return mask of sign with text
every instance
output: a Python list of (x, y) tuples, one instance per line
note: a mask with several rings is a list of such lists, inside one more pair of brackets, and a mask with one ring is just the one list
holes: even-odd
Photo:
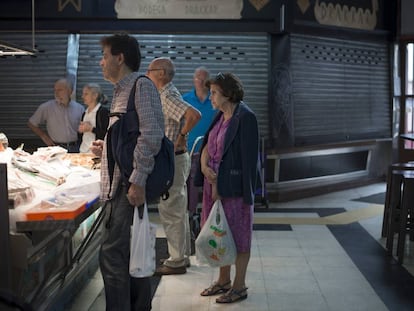
[(119, 19), (241, 19), (241, 12), (243, 8), (243, 0), (158, 0), (116, 0), (115, 5), (115, 10)]

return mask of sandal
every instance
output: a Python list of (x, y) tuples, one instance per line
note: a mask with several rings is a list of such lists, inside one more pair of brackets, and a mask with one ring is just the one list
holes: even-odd
[(231, 281), (228, 281), (228, 282), (222, 285), (221, 285), (217, 282), (214, 283), (209, 287), (203, 290), (200, 294), (202, 296), (211, 296), (219, 294), (224, 293), (230, 289)]
[(221, 296), (216, 299), (216, 303), (232, 303), (246, 299), (248, 295), (247, 294), (247, 287), (245, 287), (240, 290), (236, 290), (232, 288), (228, 290), (225, 294)]

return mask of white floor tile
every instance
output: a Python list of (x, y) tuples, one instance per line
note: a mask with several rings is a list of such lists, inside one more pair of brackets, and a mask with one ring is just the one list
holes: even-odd
[(328, 305), (324, 298), (321, 294), (301, 294), (275, 293), (271, 295), (268, 295), (268, 301), (270, 308), (269, 310), (280, 311), (329, 311)]
[[(153, 299), (153, 310), (206, 311), (222, 310), (253, 311), (365, 311), (370, 310), (385, 311), (387, 308), (332, 233), (327, 225), (291, 225), (292, 231), (253, 231), (251, 258), (246, 277), (246, 284), (249, 288), (247, 300), (230, 305), (216, 304), (215, 297), (201, 297), (199, 293), (217, 279), (219, 269), (197, 264), (196, 257), (191, 257), (192, 266), (185, 275), (163, 276)], [(372, 204), (352, 200), (386, 191), (384, 182), (372, 185), (331, 193), (315, 197), (280, 203), (270, 203), (270, 207), (291, 209), (306, 208), (341, 208), (347, 211), (368, 207)], [(99, 273), (79, 296), (71, 311), (104, 311), (104, 297), (99, 295), (103, 287)], [(385, 239), (381, 238), (382, 214), (359, 222), (380, 245), (384, 245)], [(282, 212), (255, 213), (256, 218), (319, 218), (318, 212), (292, 213)], [(414, 274), (414, 249), (407, 241), (407, 261), (404, 266)], [(158, 226), (157, 237), (165, 236), (162, 227)], [(92, 301), (96, 300), (91, 307), (84, 307)], [(152, 215), (153, 221), (158, 221), (156, 215)], [(233, 268), (231, 277), (235, 277)]]
[[(342, 311), (365, 311), (369, 310), (382, 311), (388, 311), (388, 309), (380, 299), (376, 295), (370, 294), (372, 295), (360, 293), (355, 294), (351, 293), (346, 293), (345, 295), (340, 293), (336, 293), (334, 294), (325, 294), (324, 296), (328, 304), (329, 310)], [(403, 311), (403, 309), (399, 309), (398, 311)]]

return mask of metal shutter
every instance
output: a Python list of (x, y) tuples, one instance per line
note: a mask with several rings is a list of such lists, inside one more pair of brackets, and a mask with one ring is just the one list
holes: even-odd
[(295, 142), (296, 146), (364, 139), (391, 138), (391, 125), (389, 87), (389, 50), (386, 42), (361, 42), (300, 35), (291, 35), (291, 67), (293, 83), (294, 120)]
[[(188, 91), (192, 88), (192, 76), (195, 68), (202, 65), (208, 67), (212, 76), (219, 72), (231, 71), (240, 77), (245, 87), (245, 101), (254, 111), (257, 115), (261, 136), (268, 137), (268, 106), (269, 46), (269, 40), (267, 34), (234, 34), (230, 35), (224, 34), (217, 35), (195, 34), (140, 34), (134, 36), (140, 41), (142, 60), (140, 72), (144, 74), (151, 60), (162, 56), (169, 57), (174, 61), (176, 68), (176, 75), (173, 81), (182, 94)], [(101, 56), (101, 47), (98, 40), (106, 34), (81, 34), (80, 39), (77, 97), (80, 101), (83, 84), (90, 82), (96, 82), (101, 85), (106, 95), (111, 99), (112, 93), (112, 85), (103, 80), (99, 63)]]
[[(261, 136), (268, 137), (268, 113), (269, 39), (267, 34), (223, 34), (217, 35), (195, 34), (142, 34), (136, 36), (140, 43), (143, 57), (140, 73), (144, 73), (151, 59), (160, 56), (169, 56), (175, 61), (177, 72), (174, 82), (178, 89), (183, 93), (189, 91), (192, 85), (192, 75), (195, 68), (201, 65), (208, 67), (212, 73), (231, 71), (240, 76), (245, 88), (245, 101), (257, 114)], [(53, 85), (56, 79), (67, 75), (68, 50), (74, 50), (67, 44), (77, 44), (75, 40), (69, 40), (69, 34), (37, 33), (36, 38), (37, 49), (45, 51), (37, 54), (36, 58), (26, 57), (16, 58), (12, 57), (0, 58), (0, 106), (3, 112), (0, 116), (0, 131), (5, 132), (8, 137), (16, 140), (15, 144), (28, 140), (39, 140), (26, 126), (27, 121), (38, 105), (47, 100), (53, 98)], [(111, 99), (112, 93), (112, 85), (108, 82), (103, 80), (99, 62), (101, 58), (101, 48), (98, 40), (105, 34), (80, 34), (76, 95), (76, 100), (82, 102), (81, 94), (83, 85), (89, 82), (95, 82), (101, 84), (106, 95)], [(31, 34), (12, 34), (2, 33), (1, 40), (31, 48), (32, 40)], [(71, 62), (73, 69), (77, 67)]]
[[(23, 56), (19, 58), (9, 56), (4, 58), (0, 58), (0, 105), (2, 113), (0, 115), (0, 131), (5, 132), (9, 139), (16, 145), (32, 139), (38, 140), (38, 138), (27, 126), (27, 121), (41, 103), (54, 97), (54, 84), (55, 80), (65, 76), (66, 72), (67, 40), (67, 35), (57, 34), (50, 34), (46, 35), (36, 35), (36, 43), (37, 49), (41, 50), (36, 57)], [(0, 39), (14, 44), (30, 48), (32, 45), (32, 37), (28, 34), (2, 34)]]

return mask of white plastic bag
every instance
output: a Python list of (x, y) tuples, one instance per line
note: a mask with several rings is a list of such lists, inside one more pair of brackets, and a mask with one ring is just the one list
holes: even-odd
[(139, 216), (138, 206), (134, 208), (133, 223), (131, 227), (130, 263), (129, 268), (130, 276), (138, 278), (149, 277), (154, 274), (156, 265), (155, 245), (156, 239), (156, 225), (149, 222), (147, 206), (145, 202), (142, 220)]
[(213, 267), (219, 267), (234, 264), (237, 254), (235, 243), (224, 212), (221, 201), (217, 200), (214, 204), (207, 219), (200, 232), (195, 242), (196, 250), (196, 258), (201, 263), (205, 263)]

